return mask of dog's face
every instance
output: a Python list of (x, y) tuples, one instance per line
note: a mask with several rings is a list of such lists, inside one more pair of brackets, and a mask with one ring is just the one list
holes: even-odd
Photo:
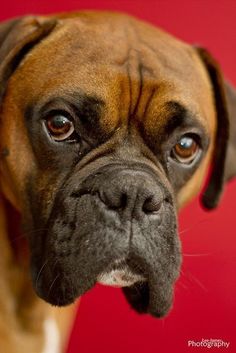
[[(31, 269), (33, 284), (38, 295), (50, 303), (57, 305), (66, 305), (91, 288), (97, 282), (124, 287), (124, 293), (131, 304), (138, 312), (147, 312), (159, 317), (166, 314), (172, 303), (173, 285), (178, 276), (181, 260), (181, 250), (177, 232), (176, 210), (199, 192), (214, 149), (214, 141), (217, 134), (217, 115), (211, 81), (204, 63), (197, 50), (150, 26), (126, 16), (107, 14), (82, 14), (58, 17), (55, 23), (48, 25), (49, 20), (40, 18), (40, 28), (48, 27), (44, 34), (27, 41), (15, 54), (12, 72), (7, 79), (7, 87), (2, 105), (1, 147), (7, 152), (2, 165), (2, 189), (8, 197), (22, 212), (24, 231), (28, 236), (31, 254)], [(30, 36), (38, 31), (31, 28)]]

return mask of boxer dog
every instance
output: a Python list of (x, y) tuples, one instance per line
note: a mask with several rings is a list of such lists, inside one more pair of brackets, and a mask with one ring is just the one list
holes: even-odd
[(166, 314), (172, 305), (173, 287), (179, 273), (181, 262), (181, 248), (178, 236), (176, 212), (201, 190), (209, 165), (210, 176), (202, 197), (203, 206), (209, 209), (217, 207), (225, 182), (236, 174), (236, 95), (234, 89), (226, 83), (216, 62), (206, 50), (186, 44), (161, 30), (126, 15), (110, 13), (83, 12), (45, 17), (31, 16), (11, 20), (0, 25), (0, 92), (1, 108), (0, 147), (1, 163), (0, 172), (1, 188), (0, 217), (1, 226), (0, 327), (1, 353), (23, 353), (59, 352), (62, 343), (49, 341), (57, 334), (53, 311), (59, 311), (62, 323), (59, 327), (62, 333), (69, 329), (72, 309), (53, 309), (46, 302), (58, 307), (68, 306), (98, 282), (121, 287), (130, 305), (138, 312), (160, 317)]

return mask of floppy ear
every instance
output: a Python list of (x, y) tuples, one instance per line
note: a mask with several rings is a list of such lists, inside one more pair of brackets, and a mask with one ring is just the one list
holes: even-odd
[(217, 121), (217, 127), (214, 152), (213, 154), (212, 169), (208, 184), (203, 194), (201, 199), (203, 206), (209, 209), (215, 208), (218, 204), (224, 187), (224, 183), (236, 175), (236, 91), (229, 83), (225, 82), (219, 66), (212, 56), (204, 48), (196, 48), (207, 69), (212, 85), (212, 91), (214, 96)]
[(46, 36), (50, 33), (55, 26), (56, 22), (56, 19), (50, 19), (45, 17), (37, 16), (28, 16), (16, 19), (15, 19), (1, 23), (0, 26), (0, 104), (6, 89), (8, 79), (16, 69), (20, 62), (29, 51)]
[(235, 175), (236, 177), (236, 90), (228, 83), (225, 84), (226, 94), (226, 98), (229, 116), (229, 125), (230, 129), (229, 134), (229, 141), (227, 154), (226, 158), (225, 175), (225, 179), (226, 181), (232, 179)]

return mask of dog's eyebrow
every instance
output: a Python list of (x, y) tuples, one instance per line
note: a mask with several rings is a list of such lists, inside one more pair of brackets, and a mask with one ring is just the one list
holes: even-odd
[(68, 94), (67, 100), (74, 110), (80, 119), (81, 123), (85, 125), (87, 127), (93, 126), (99, 122), (99, 119), (102, 113), (102, 111), (105, 106), (105, 102), (101, 99), (95, 96), (90, 95), (83, 93), (83, 94), (76, 92)]
[(40, 118), (46, 117), (52, 111), (61, 111), (65, 110), (69, 113), (71, 112), (78, 117), (79, 124), (83, 126), (86, 130), (99, 129), (99, 122), (105, 106), (105, 102), (100, 98), (93, 95), (89, 95), (80, 91), (78, 92), (69, 92), (65, 93), (61, 96), (54, 94), (48, 99), (46, 100), (42, 98), (38, 101), (32, 103), (26, 108), (25, 115), (27, 120), (36, 115)]
[(183, 128), (187, 127), (191, 127), (193, 126), (204, 132), (205, 132), (206, 129), (199, 119), (197, 119), (197, 118), (193, 112), (186, 108), (180, 103), (175, 101), (170, 101), (165, 104), (166, 111), (168, 112), (168, 116), (166, 124), (163, 127), (163, 132), (164, 130), (166, 136), (170, 135), (179, 127)]
[(67, 107), (72, 108), (73, 110), (80, 119), (82, 123), (87, 125), (97, 123), (102, 111), (102, 109), (105, 105), (104, 101), (99, 98), (95, 96), (88, 95), (84, 93), (74, 92), (76, 93), (69, 93), (61, 97), (53, 97), (40, 108), (39, 113), (42, 115), (46, 114), (50, 110), (62, 110)]

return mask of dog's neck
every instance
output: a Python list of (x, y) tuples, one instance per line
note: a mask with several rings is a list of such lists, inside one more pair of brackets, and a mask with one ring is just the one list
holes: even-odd
[(0, 349), (0, 353), (20, 353), (24, 352), (37, 353), (60, 353), (62, 348), (66, 346), (76, 310), (77, 303), (64, 308), (57, 309), (50, 306), (37, 297), (32, 286), (29, 269), (29, 254), (27, 240), (27, 235), (22, 233), (21, 226), (21, 216), (4, 197), (0, 190), (0, 245), (1, 249), (0, 264)]
[(34, 353), (43, 352), (44, 338), (43, 326), (46, 318), (46, 306), (41, 300), (36, 297), (31, 284), (29, 270), (29, 260), (27, 243), (24, 236), (21, 232), (20, 223), (20, 215), (1, 194), (0, 197), (0, 232), (1, 238), (0, 277), (0, 335), (6, 339), (3, 341), (4, 350), (0, 352), (16, 353), (25, 351)]

